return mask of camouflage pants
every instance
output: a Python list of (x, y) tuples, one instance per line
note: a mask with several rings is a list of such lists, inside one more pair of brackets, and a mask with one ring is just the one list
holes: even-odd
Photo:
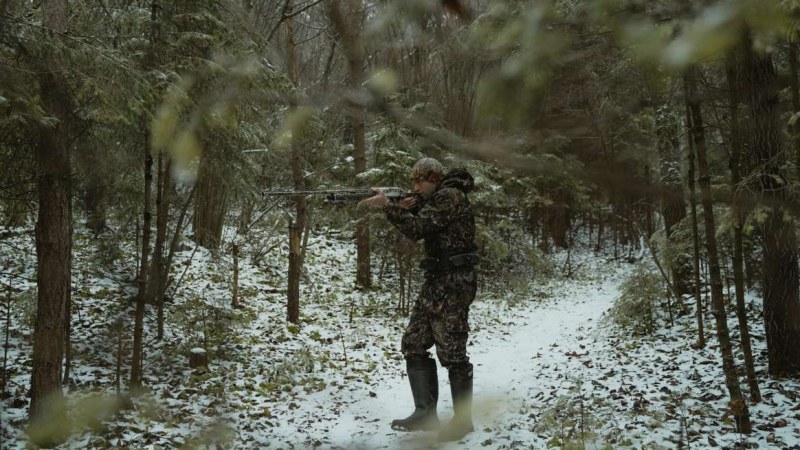
[(477, 291), (477, 278), (474, 270), (466, 270), (427, 275), (411, 313), (410, 321), (402, 338), (401, 350), (406, 359), (430, 357), (428, 351), (435, 343), (437, 356), (441, 365), (449, 369), (456, 368), (472, 371), (466, 349), (469, 328), (468, 321), (468, 311)]

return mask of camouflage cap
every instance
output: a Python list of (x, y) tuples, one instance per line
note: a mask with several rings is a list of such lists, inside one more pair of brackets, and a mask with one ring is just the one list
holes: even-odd
[(411, 171), (411, 176), (412, 180), (424, 180), (436, 183), (444, 176), (445, 170), (442, 164), (436, 159), (428, 157), (423, 157), (414, 164)]

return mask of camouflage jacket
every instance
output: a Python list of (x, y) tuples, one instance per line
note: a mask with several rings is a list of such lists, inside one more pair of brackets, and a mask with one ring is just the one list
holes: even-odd
[(436, 257), (474, 251), (475, 224), (474, 217), (467, 195), (472, 189), (474, 185), (473, 177), (464, 169), (456, 169), (449, 172), (437, 185), (430, 197), (419, 207), (409, 210), (392, 203), (384, 208), (388, 220), (407, 237), (416, 241), (424, 238), (425, 256)]

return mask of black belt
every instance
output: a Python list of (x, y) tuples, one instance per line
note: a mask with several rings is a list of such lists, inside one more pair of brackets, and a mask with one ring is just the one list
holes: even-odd
[(463, 253), (437, 258), (425, 258), (421, 260), (419, 265), (420, 269), (427, 271), (438, 272), (476, 266), (480, 260), (480, 257), (474, 253)]

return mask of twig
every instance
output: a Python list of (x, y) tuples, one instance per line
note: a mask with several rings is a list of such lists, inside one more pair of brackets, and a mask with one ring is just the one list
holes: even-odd
[(345, 366), (348, 366), (348, 359), (346, 350), (346, 346), (343, 333), (340, 333), (341, 343), (342, 341), (343, 352), (345, 364)]

